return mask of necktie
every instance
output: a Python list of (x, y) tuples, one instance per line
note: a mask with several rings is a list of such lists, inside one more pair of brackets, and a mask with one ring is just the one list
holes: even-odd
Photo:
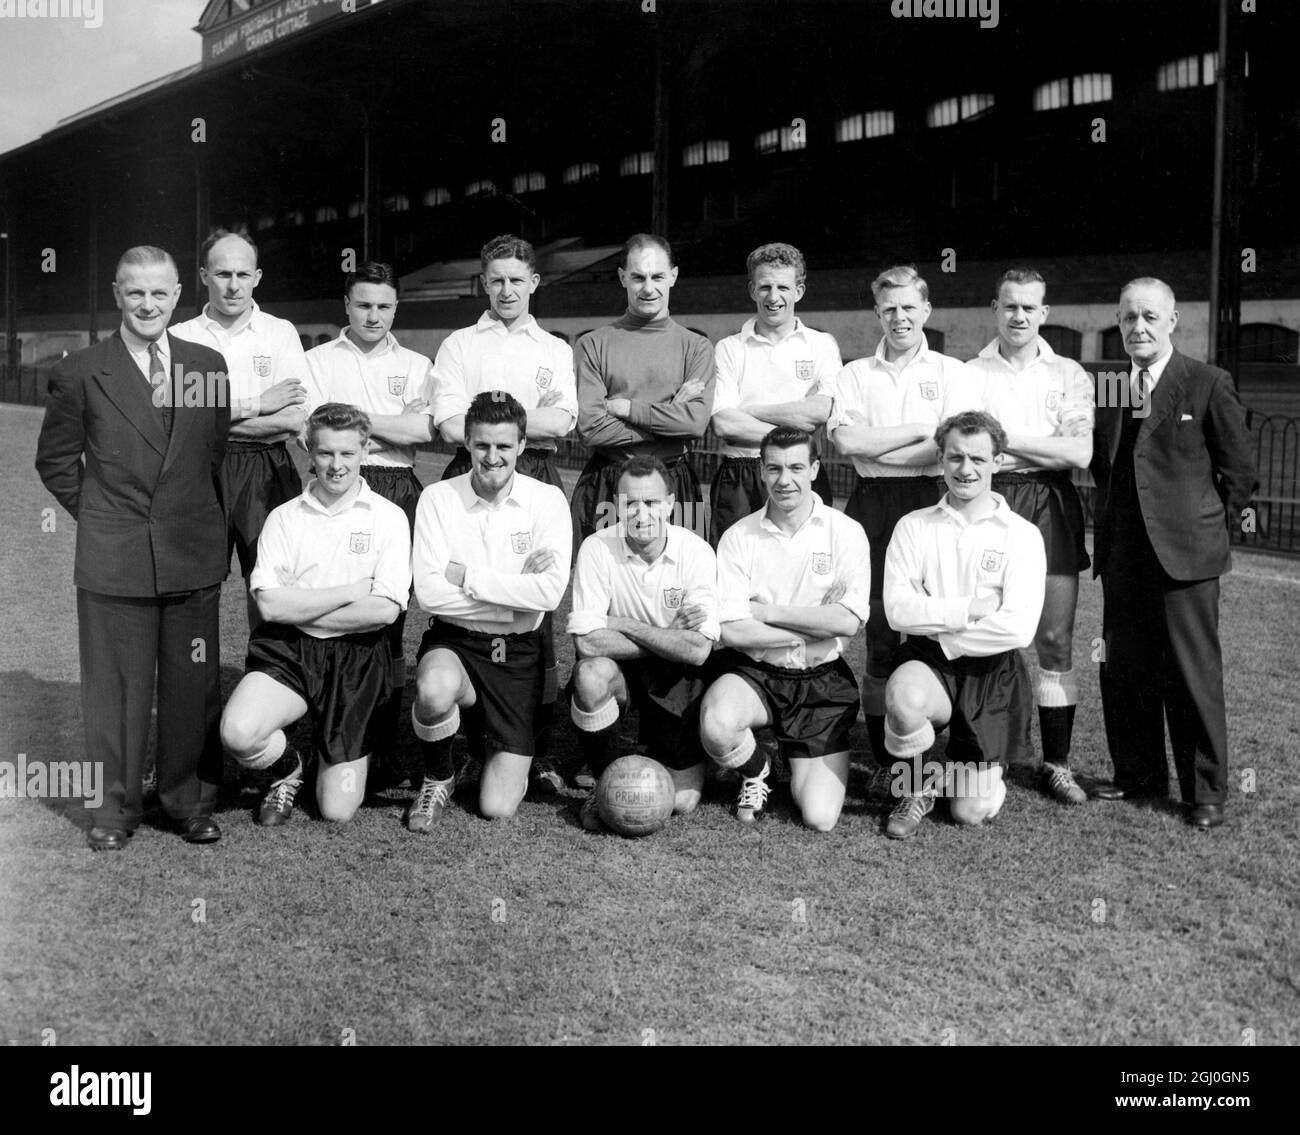
[(165, 430), (170, 437), (173, 423), (173, 408), (171, 402), (171, 394), (166, 385), (166, 372), (163, 365), (158, 344), (155, 340), (148, 345), (149, 367), (149, 380), (153, 388), (153, 400), (155, 405), (160, 407)]
[(1151, 376), (1148, 369), (1142, 368), (1132, 383), (1132, 406), (1137, 409), (1144, 409), (1147, 405), (1147, 401), (1150, 395), (1151, 381)]

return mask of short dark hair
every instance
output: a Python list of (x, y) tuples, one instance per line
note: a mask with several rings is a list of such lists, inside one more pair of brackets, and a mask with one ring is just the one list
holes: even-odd
[(390, 286), (400, 297), (400, 282), (392, 265), (385, 262), (372, 260), (363, 262), (345, 277), (345, 296), (350, 297), (352, 289), (357, 284), (364, 283)]
[(673, 485), (666, 465), (658, 458), (651, 454), (639, 454), (627, 458), (618, 468), (615, 481), (615, 487), (620, 486), (624, 477), (644, 477), (655, 473), (660, 476), (667, 491), (671, 495), (673, 491)]
[(641, 248), (651, 246), (660, 248), (666, 255), (670, 268), (676, 266), (671, 245), (665, 237), (656, 234), (646, 233), (637, 233), (628, 238), (623, 247), (620, 266), (626, 269), (629, 258), (633, 253)]
[(1042, 284), (1046, 294), (1046, 283), (1044, 277), (1035, 269), (1031, 267), (1012, 267), (1003, 272), (999, 278), (995, 290), (995, 295), (999, 293), (1003, 283), (1010, 283), (1022, 285), (1037, 283)]
[(1007, 441), (1006, 433), (1000, 422), (990, 414), (984, 411), (969, 410), (946, 418), (937, 429), (933, 439), (942, 454), (947, 435), (954, 430), (964, 437), (984, 431), (990, 436), (995, 457), (1006, 449)]
[(116, 266), (114, 278), (116, 280), (124, 266), (143, 267), (169, 265), (179, 278), (179, 272), (175, 261), (169, 252), (156, 246), (140, 245), (128, 249), (122, 253)]
[(467, 444), (474, 425), (495, 425), (511, 423), (515, 424), (521, 439), (526, 436), (527, 416), (525, 408), (509, 393), (501, 390), (481, 391), (473, 398), (465, 414), (464, 433)]
[(504, 259), (516, 259), (526, 264), (531, 273), (537, 273), (537, 259), (535, 249), (531, 243), (513, 234), (502, 234), (492, 238), (483, 245), (480, 254), (481, 270), (485, 275), (489, 261)]
[(794, 269), (797, 284), (805, 284), (807, 271), (805, 259), (799, 249), (790, 244), (775, 242), (762, 245), (751, 252), (747, 258), (747, 271), (751, 282), (757, 269), (765, 265), (771, 265), (778, 268), (787, 267)]
[(774, 428), (760, 442), (760, 461), (765, 463), (768, 449), (786, 449), (801, 445), (808, 447), (810, 461), (818, 460), (819, 456), (813, 436), (807, 432), (796, 428), (783, 426)]
[(232, 229), (221, 227), (214, 228), (200, 247), (199, 261), (200, 267), (207, 269), (209, 256), (212, 249), (220, 240), (233, 236), (243, 240), (252, 249), (256, 263), (258, 256), (258, 249), (252, 237), (243, 226)]
[(331, 402), (322, 404), (313, 411), (307, 422), (306, 433), (308, 448), (314, 448), (319, 432), (326, 429), (335, 431), (356, 430), (360, 435), (363, 446), (370, 436), (372, 428), (368, 414), (357, 406), (345, 403)]

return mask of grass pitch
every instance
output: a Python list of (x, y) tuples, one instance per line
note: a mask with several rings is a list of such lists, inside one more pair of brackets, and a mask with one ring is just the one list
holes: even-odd
[[(400, 825), (408, 791), (373, 797), (349, 826), (328, 826), (301, 810), (285, 829), (262, 830), (252, 822), (259, 784), (230, 772), (218, 814), (225, 838), (213, 847), (191, 847), (148, 820), (125, 853), (93, 855), (84, 847), (83, 815), (54, 801), (0, 800), (0, 1043), (35, 1044), (51, 1029), (58, 1044), (767, 1043), (1275, 1044), (1300, 1041), (1300, 905), (1295, 888), (1298, 741), (1292, 644), (1300, 634), (1300, 571), (1296, 562), (1241, 555), (1223, 583), (1222, 613), (1234, 785), (1227, 826), (1209, 834), (1190, 831), (1173, 806), (1057, 806), (1017, 773), (1001, 816), (983, 830), (952, 826), (941, 803), (913, 840), (897, 843), (882, 836), (884, 810), (863, 800), (864, 766), (855, 765), (844, 815), (834, 832), (819, 836), (799, 826), (786, 792), (775, 792), (773, 813), (752, 832), (730, 818), (730, 793), (714, 788), (698, 812), (639, 842), (584, 833), (576, 822), (579, 794), (526, 802), (512, 822), (483, 822), (465, 789), (433, 837), (411, 837)], [(0, 761), (83, 759), (72, 564), (74, 528), (31, 471), (40, 410), (2, 408), (4, 636), (0, 643)], [(1092, 642), (1100, 637), (1100, 587), (1083, 580), (1074, 657), (1082, 685), (1073, 763), (1084, 773), (1108, 776)], [(242, 587), (232, 580), (223, 591), (223, 675), (227, 693), (241, 673), (246, 630)], [(577, 760), (567, 721), (556, 730), (560, 758)], [(423, 620), (410, 618), (406, 644), (412, 657)], [(44, 508), (55, 508), (55, 531), (42, 530)], [(861, 636), (850, 660), (861, 671)]]

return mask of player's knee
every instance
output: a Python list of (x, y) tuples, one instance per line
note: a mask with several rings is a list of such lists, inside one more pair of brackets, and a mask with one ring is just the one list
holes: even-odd
[(507, 819), (515, 815), (522, 797), (496, 789), (484, 789), (480, 795), (480, 813), (487, 820), (500, 820)]
[(1068, 668), (1068, 661), (1072, 652), (1072, 634), (1068, 629), (1057, 626), (1039, 627), (1035, 637), (1035, 649), (1041, 663), (1045, 668), (1056, 670)]
[(886, 712), (897, 725), (904, 726), (908, 732), (917, 727), (927, 717), (928, 699), (925, 689), (904, 680), (891, 680), (886, 689)]
[(706, 701), (700, 711), (700, 737), (703, 744), (713, 752), (732, 747), (737, 736), (745, 727), (740, 721), (737, 713), (724, 702), (720, 700)]
[(950, 813), (954, 822), (964, 826), (976, 826), (996, 816), (1001, 809), (1006, 795), (1005, 784), (1000, 777), (990, 784), (982, 786), (977, 794), (954, 797), (950, 802)]
[(804, 825), (812, 830), (820, 832), (829, 832), (836, 826), (840, 813), (840, 806), (826, 801), (807, 801), (801, 807), (801, 814)]
[(423, 720), (430, 721), (445, 716), (456, 703), (460, 683), (458, 675), (448, 669), (436, 668), (421, 673), (418, 678), (416, 703), (418, 714)]
[(591, 657), (581, 659), (576, 663), (573, 675), (574, 691), (580, 706), (587, 709), (593, 709), (608, 698), (610, 690), (610, 686), (618, 672), (617, 664), (613, 660), (603, 657)]
[(342, 795), (336, 795), (331, 793), (318, 798), (318, 807), (321, 818), (328, 822), (341, 824), (349, 822), (355, 815), (360, 805), (360, 797), (358, 793), (355, 799), (350, 799)]
[(679, 790), (675, 793), (673, 814), (691, 814), (697, 809), (701, 799), (701, 790), (696, 788)]
[(220, 724), (220, 738), (225, 749), (238, 760), (254, 755), (264, 747), (265, 738), (259, 737), (249, 721), (228, 712), (222, 716)]

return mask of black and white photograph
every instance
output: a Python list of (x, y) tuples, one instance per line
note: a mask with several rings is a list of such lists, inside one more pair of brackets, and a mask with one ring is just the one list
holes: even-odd
[[(1244, 1050), (1300, 1043), (1300, 721), (1295, 714), (1300, 568), (1300, 3), (1271, 0), (0, 0), (0, 1044), (28, 1051), (9, 1073), (33, 1116), (193, 1115), (181, 1048), (389, 1049), (359, 1066), (408, 1091), (420, 1078), (419, 1046), (996, 1046), (1038, 1050), (1000, 1090), (998, 1108), (1016, 1119), (1063, 1108), (1084, 1118), (1257, 1111), (1282, 1083), (1280, 1066)], [(232, 1117), (281, 1089), (231, 1056), (211, 1066), (240, 1080), (210, 1113)], [(867, 1057), (881, 1088), (914, 1063)], [(1046, 1049), (1089, 1050), (1069, 1074)], [(300, 1114), (334, 1118), (322, 1093)]]

